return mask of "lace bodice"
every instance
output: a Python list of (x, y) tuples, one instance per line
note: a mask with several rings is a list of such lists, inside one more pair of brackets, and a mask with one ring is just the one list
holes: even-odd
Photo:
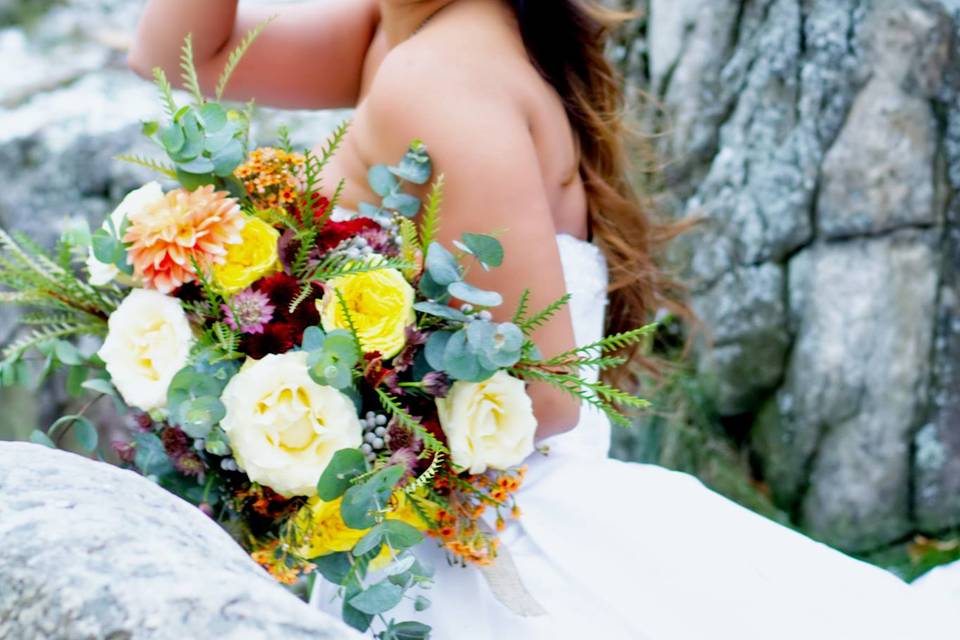
[[(585, 345), (595, 342), (603, 336), (607, 294), (608, 277), (606, 261), (603, 254), (597, 246), (569, 235), (559, 234), (557, 238), (567, 291), (571, 296), (569, 306), (577, 345)], [(581, 423), (573, 430), (545, 441), (553, 454), (572, 455), (594, 457), (606, 457), (610, 446), (610, 423), (603, 414), (586, 405), (581, 408)], [(597, 371), (581, 371), (582, 375), (596, 379)]]

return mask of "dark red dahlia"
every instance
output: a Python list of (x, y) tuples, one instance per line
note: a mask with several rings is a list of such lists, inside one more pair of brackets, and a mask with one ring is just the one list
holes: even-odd
[(317, 248), (323, 253), (332, 250), (345, 240), (360, 235), (363, 231), (381, 230), (380, 224), (370, 218), (360, 217), (344, 221), (338, 221), (327, 220), (320, 232), (317, 242)]
[(270, 354), (281, 354), (291, 350), (297, 343), (294, 338), (294, 333), (290, 324), (285, 322), (275, 322), (265, 326), (263, 333), (259, 334), (249, 334), (244, 336), (241, 347), (246, 354), (255, 359), (260, 359)]
[(189, 438), (180, 428), (171, 426), (163, 430), (160, 437), (167, 455), (174, 460), (190, 452), (191, 448)]

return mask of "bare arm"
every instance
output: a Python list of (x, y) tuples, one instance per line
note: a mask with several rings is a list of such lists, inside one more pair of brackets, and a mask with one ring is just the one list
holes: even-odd
[[(465, 232), (486, 233), (501, 231), (506, 257), (502, 267), (487, 272), (473, 267), (467, 277), (471, 284), (500, 292), (506, 301), (494, 314), (501, 322), (510, 319), (525, 288), (532, 289), (531, 308), (539, 310), (566, 293), (553, 219), (539, 168), (539, 162), (523, 113), (494, 86), (469, 85), (455, 69), (448, 75), (429, 62), (402, 67), (403, 73), (390, 69), (379, 75), (363, 107), (365, 127), (353, 129), (359, 146), (370, 163), (400, 157), (412, 139), (421, 137), (428, 146), (438, 174), (444, 174), (446, 182), (439, 240), (448, 246)], [(529, 386), (539, 424), (538, 438), (545, 438), (574, 428), (579, 418), (579, 401), (543, 383)], [(570, 313), (565, 309), (533, 337), (546, 358), (574, 347), (575, 341)]]
[(230, 52), (252, 28), (273, 15), (277, 16), (249, 51), (233, 76), (227, 94), (232, 99), (256, 99), (258, 103), (291, 108), (331, 108), (354, 106), (359, 92), (364, 59), (377, 26), (378, 12), (376, 0), (326, 0), (274, 6), (238, 7), (238, 0), (149, 0), (140, 20), (128, 63), (139, 74), (149, 77), (154, 67), (162, 67), (173, 82), (180, 79), (179, 61), (180, 49), (186, 34), (192, 33), (199, 78), (205, 91), (211, 93)]

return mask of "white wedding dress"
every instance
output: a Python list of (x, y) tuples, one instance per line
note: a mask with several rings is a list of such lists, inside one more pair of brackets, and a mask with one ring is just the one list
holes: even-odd
[[(419, 613), (406, 603), (388, 614), (390, 618), (420, 620), (434, 627), (433, 640), (522, 640), (590, 638), (596, 640), (922, 640), (960, 638), (960, 595), (955, 571), (941, 576), (937, 588), (907, 585), (891, 574), (853, 559), (753, 513), (712, 492), (690, 476), (647, 465), (609, 460), (610, 424), (600, 413), (584, 408), (579, 427), (550, 441), (550, 455), (533, 454), (527, 482), (517, 497), (524, 517), (509, 526), (501, 538), (525, 588), (512, 585), (518, 601), (536, 602), (545, 614), (523, 618), (499, 600), (479, 569), (449, 566), (442, 552), (428, 540), (416, 552), (437, 569), (429, 609)], [(558, 237), (578, 344), (589, 344), (602, 336), (607, 280), (604, 258), (596, 246), (563, 234)], [(316, 588), (312, 602), (338, 616), (340, 605), (330, 584)]]

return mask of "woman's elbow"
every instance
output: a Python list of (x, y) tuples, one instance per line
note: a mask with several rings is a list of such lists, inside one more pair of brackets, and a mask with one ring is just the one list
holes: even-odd
[(537, 394), (534, 398), (534, 408), (538, 423), (537, 438), (540, 440), (565, 433), (576, 427), (579, 422), (581, 405), (577, 398), (555, 389), (550, 388), (544, 393)]

